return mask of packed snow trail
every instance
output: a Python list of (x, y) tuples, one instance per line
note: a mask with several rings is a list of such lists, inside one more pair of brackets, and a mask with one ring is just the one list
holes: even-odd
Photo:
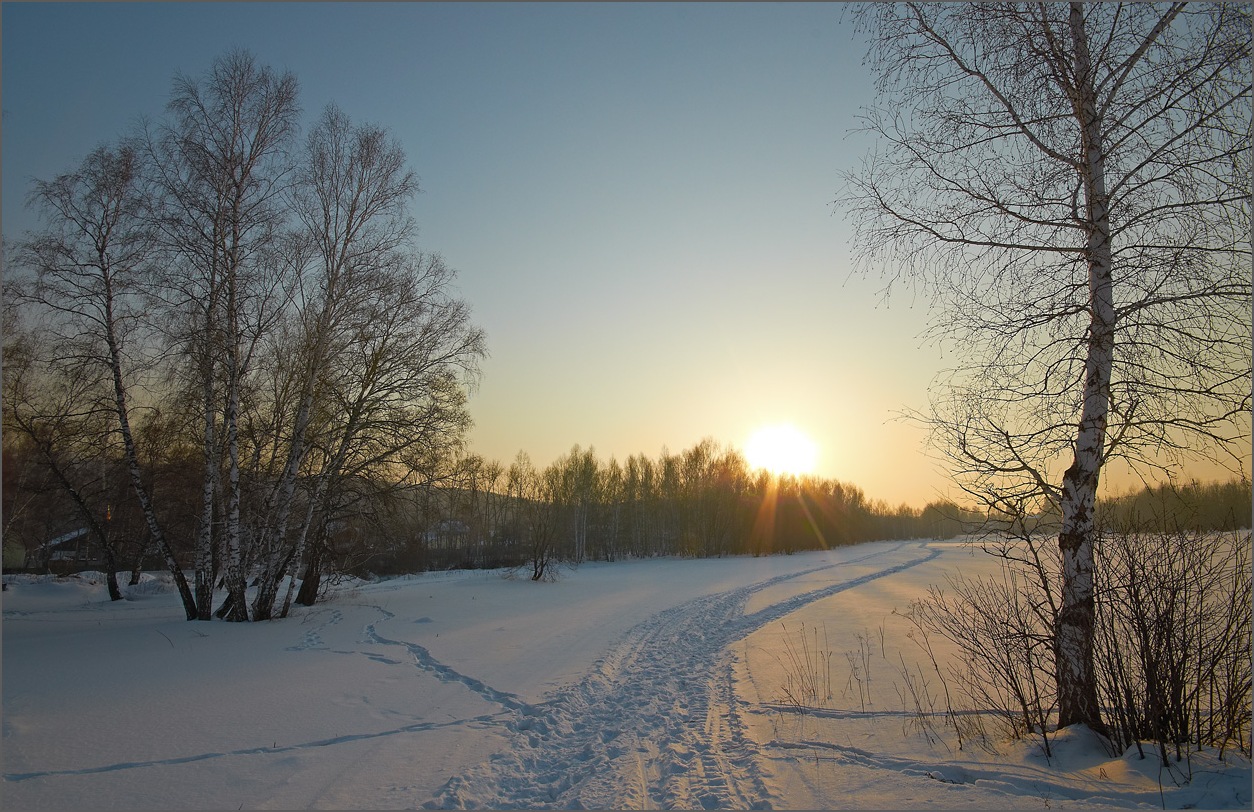
[[(660, 612), (629, 630), (579, 683), (559, 691), (543, 703), (531, 705), (454, 673), (444, 674), (503, 704), (510, 749), (446, 783), (425, 808), (772, 808), (772, 799), (761, 774), (758, 748), (746, 735), (733, 685), (731, 646), (755, 630), (810, 603), (930, 561), (941, 553), (922, 544), (901, 544), (850, 560), (781, 576), (697, 599)], [(773, 603), (748, 615), (743, 611), (750, 596), (792, 579), (875, 560), (886, 559), (884, 567)], [(411, 644), (407, 644), (420, 668), (437, 669), (427, 654)], [(369, 630), (379, 643), (394, 643)]]

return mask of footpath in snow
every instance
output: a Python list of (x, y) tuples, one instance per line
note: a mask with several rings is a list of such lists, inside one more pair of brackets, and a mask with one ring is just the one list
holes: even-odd
[[(691, 600), (661, 612), (638, 624), (601, 659), (587, 677), (538, 706), (512, 707), (507, 726), (513, 735), (510, 750), (444, 787), (435, 806), (506, 808), (663, 808), (746, 809), (771, 808), (771, 796), (760, 775), (758, 749), (745, 735), (732, 678), (732, 645), (757, 629), (815, 601), (912, 567), (938, 555), (919, 546), (898, 545), (858, 555), (838, 564), (830, 563)], [(837, 568), (857, 568), (860, 573), (778, 601), (746, 615), (744, 608), (750, 597), (779, 585)]]
[[(98, 580), (12, 577), (3, 598), (4, 808), (709, 808), (1039, 808), (1048, 807), (1250, 808), (1250, 769), (1245, 758), (1196, 755), (1191, 782), (1130, 755), (1113, 759), (1081, 734), (1063, 737), (1051, 764), (1028, 741), (965, 750), (912, 724), (892, 663), (913, 656), (897, 611), (958, 568), (968, 573), (988, 563), (958, 544), (895, 541), (789, 556), (587, 564), (549, 585), (506, 579), (499, 573), (459, 572), (357, 584), (287, 620), (256, 624), (186, 623), (176, 597), (151, 578), (112, 604)], [(784, 702), (789, 647), (819, 630), (835, 690), (822, 707), (802, 709)]]

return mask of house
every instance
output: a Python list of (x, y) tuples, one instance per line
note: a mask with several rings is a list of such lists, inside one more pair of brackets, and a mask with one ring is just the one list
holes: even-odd
[(28, 565), (46, 568), (52, 572), (65, 573), (102, 568), (105, 564), (102, 548), (91, 534), (90, 528), (83, 527), (68, 532), (45, 543), (32, 555), (36, 560), (28, 561)]
[(470, 527), (461, 520), (453, 519), (445, 519), (436, 523), (434, 527), (427, 530), (423, 535), (424, 540), (429, 547), (460, 547), (466, 544), (470, 535)]
[(25, 566), (27, 557), (25, 548), (21, 545), (5, 539), (3, 545), (3, 550), (2, 567), (4, 571), (9, 571), (21, 569)]

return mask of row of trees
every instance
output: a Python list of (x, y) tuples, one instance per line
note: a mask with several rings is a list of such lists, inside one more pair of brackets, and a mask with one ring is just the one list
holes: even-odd
[[(604, 460), (578, 446), (542, 469), (521, 453), (509, 466), (471, 454), (448, 462), (438, 478), (411, 485), (360, 478), (342, 479), (337, 510), (320, 512), (316, 531), (306, 542), (303, 574), (312, 584), (301, 599), (312, 603), (323, 574), (388, 574), (457, 568), (525, 567), (535, 580), (553, 577), (561, 564), (643, 557), (789, 553), (882, 539), (947, 538), (994, 529), (999, 536), (1037, 535), (1061, 521), (1056, 512), (1032, 515), (986, 514), (939, 499), (920, 509), (870, 499), (856, 486), (816, 476), (775, 476), (751, 469), (739, 451), (707, 439), (682, 452)], [(133, 497), (124, 458), (72, 456), (59, 449), (53, 464), (29, 437), (8, 440), (4, 461), (6, 537), (24, 542), (31, 565), (48, 566), (46, 542), (89, 521), (93, 538), (107, 537), (117, 570), (130, 570), (133, 583), (158, 557), (139, 505)], [(1249, 527), (1251, 487), (1247, 479), (1223, 483), (1163, 485), (1100, 500), (1096, 511), (1102, 527), (1207, 532)], [(167, 507), (178, 558), (191, 553), (200, 472), (192, 455), (151, 459), (156, 500)], [(248, 555), (244, 566), (256, 572), (256, 555)]]
[[(890, 538), (948, 538), (968, 531), (984, 518), (941, 500), (920, 509), (868, 499), (859, 487), (815, 476), (779, 477), (751, 469), (740, 452), (707, 439), (682, 452), (604, 460), (579, 446), (541, 469), (522, 453), (507, 466), (475, 455), (460, 455), (426, 482), (386, 488), (366, 477), (341, 477), (336, 510), (319, 509), (316, 533), (306, 539), (304, 578), (320, 573), (382, 574), (453, 568), (530, 567), (531, 578), (553, 577), (559, 563), (675, 555), (696, 557), (791, 552)], [(123, 457), (71, 457), (64, 448), (54, 449), (54, 465), (28, 437), (6, 448), (6, 536), (26, 541), (31, 563), (41, 562), (41, 544), (89, 521), (117, 556), (115, 566), (137, 578), (158, 554), (130, 484)], [(201, 480), (196, 458), (186, 455), (153, 457), (154, 499), (170, 509), (168, 525), (178, 559), (194, 551), (195, 511)], [(244, 559), (245, 570), (257, 577), (264, 573), (264, 558), (251, 551)]]
[[(529, 566), (531, 578), (551, 576), (557, 563), (673, 555), (700, 557), (744, 554), (788, 553), (888, 538), (951, 537), (967, 531), (983, 518), (940, 501), (920, 510), (871, 500), (856, 486), (814, 476), (780, 477), (750, 468), (740, 451), (707, 439), (679, 453), (601, 460), (593, 449), (577, 447), (542, 469), (522, 453), (508, 466), (473, 456), (463, 461), (460, 487), (425, 489), (415, 495), (405, 514), (410, 536), (398, 549), (396, 561), (377, 561), (376, 567), (414, 570), (465, 567)], [(422, 528), (414, 544), (412, 529)]]
[[(417, 250), (409, 205), (419, 186), (399, 144), (378, 126), (356, 124), (330, 105), (302, 137), (296, 78), (258, 64), (253, 55), (237, 50), (221, 57), (201, 77), (176, 76), (164, 117), (90, 153), (77, 168), (51, 180), (36, 180), (30, 199), (44, 225), (12, 247), (6, 281), (4, 407), (6, 462), (38, 462), (20, 476), (57, 485), (104, 552), (110, 592), (117, 597), (118, 525), (126, 525), (171, 571), (189, 619), (208, 620), (219, 583), (228, 595), (216, 614), (232, 620), (262, 619), (288, 612), (298, 569), (304, 573), (300, 602), (316, 598), (326, 539), (336, 525), (397, 489), (448, 476), (469, 422), (464, 405), (485, 341), (450, 286), (453, 274), (440, 257)], [(30, 515), (6, 505), (6, 536)], [(250, 606), (245, 596), (249, 577), (258, 586)]]
[(1179, 531), (1215, 532), (1249, 528), (1254, 497), (1250, 480), (1242, 478), (1223, 482), (1202, 483), (1195, 481), (1180, 484), (1169, 483), (1147, 486), (1140, 490), (1100, 501), (1096, 510), (1099, 526), (1121, 530), (1138, 527), (1170, 532)]
[[(1048, 511), (1031, 517), (977, 511), (938, 499), (920, 509), (871, 499), (854, 485), (816, 476), (776, 476), (750, 468), (740, 451), (708, 438), (681, 452), (602, 459), (591, 449), (577, 446), (545, 467), (537, 467), (526, 454), (519, 454), (508, 466), (472, 454), (460, 459), (452, 478), (396, 496), (386, 511), (343, 525), (329, 548), (332, 570), (363, 575), (463, 568), (520, 568), (536, 580), (553, 577), (562, 564), (660, 556), (706, 557), (739, 554), (790, 553), (884, 539), (947, 538), (993, 532), (1000, 538), (1055, 531), (1061, 517)], [(1219, 483), (1153, 487), (1098, 501), (1098, 522), (1103, 528), (1209, 532), (1249, 527), (1250, 481)]]

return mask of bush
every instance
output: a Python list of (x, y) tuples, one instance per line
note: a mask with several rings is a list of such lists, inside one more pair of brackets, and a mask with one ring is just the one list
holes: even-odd
[(949, 592), (933, 585), (927, 597), (913, 602), (906, 616), (919, 630), (920, 634), (935, 633), (955, 644), (961, 654), (961, 666), (949, 668), (955, 683), (962, 686), (969, 702), (975, 707), (985, 709), (999, 720), (1009, 738), (1019, 739), (1029, 735), (1039, 736), (1046, 755), (1051, 756), (1049, 721), (1057, 706), (1054, 676), (1053, 626), (1054, 602), (1046, 596), (1041, 583), (1034, 581), (1024, 560), (1006, 556), (1004, 548), (998, 552), (1004, 559), (998, 576), (974, 578), (963, 576), (949, 579)]
[(1120, 752), (1138, 741), (1155, 741), (1165, 755), (1167, 747), (1174, 747), (1177, 761), (1188, 744), (1224, 748), (1232, 744), (1248, 755), (1250, 748), (1251, 612), (1250, 531), (1222, 533), (1187, 531), (1140, 533), (1124, 530), (1103, 535), (1097, 570), (1098, 609), (1094, 651), (1099, 665), (1099, 689), (1114, 745)]
[[(1190, 747), (1236, 748), (1250, 756), (1251, 644), (1251, 539), (1249, 531), (1218, 533), (1189, 530), (1143, 530), (1126, 527), (1101, 533), (1096, 549), (1095, 664), (1111, 755), (1118, 755), (1134, 744), (1153, 742), (1166, 762), (1169, 749), (1180, 762)], [(985, 546), (1004, 560), (1000, 576), (951, 579), (947, 590), (934, 586), (911, 606), (909, 618), (919, 627), (950, 640), (961, 651), (962, 665), (951, 669), (974, 706), (986, 708), (1003, 721), (1011, 736), (1040, 735), (1047, 755), (1056, 697), (1054, 634), (1059, 579), (1057, 547), (1029, 535), (1017, 542)]]

